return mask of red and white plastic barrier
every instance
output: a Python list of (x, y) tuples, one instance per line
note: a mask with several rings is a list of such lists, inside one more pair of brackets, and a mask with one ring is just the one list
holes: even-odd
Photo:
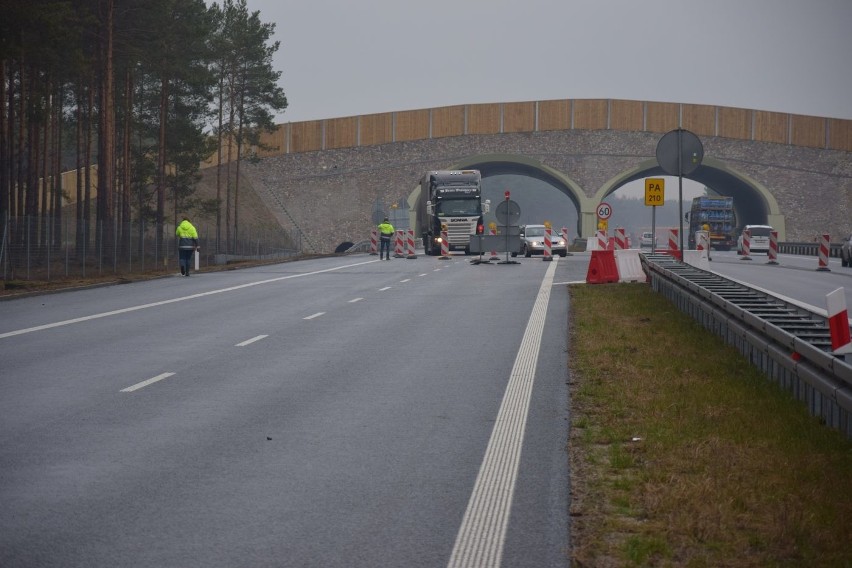
[(775, 230), (770, 230), (770, 238), (769, 247), (767, 253), (768, 259), (767, 264), (771, 264), (773, 265), (778, 264), (777, 258), (778, 254), (778, 232)]
[(829, 271), (828, 263), (828, 259), (830, 251), (830, 238), (829, 234), (822, 234), (819, 245), (818, 258), (819, 264), (817, 270), (822, 271)]
[(370, 255), (378, 255), (378, 229), (374, 227), (371, 231), (370, 238)]
[(441, 258), (447, 259), (450, 258), (449, 251), (448, 233), (446, 230), (442, 230), (441, 235)]
[(741, 249), (742, 255), (739, 260), (753, 260), (750, 256), (750, 245), (751, 231), (747, 229), (742, 232), (742, 242)]
[(552, 261), (552, 231), (551, 227), (545, 227), (544, 238), (543, 261)]
[(416, 259), (415, 246), (414, 229), (408, 229), (406, 235), (406, 239), (407, 259)]
[(826, 296), (827, 312), (829, 326), (831, 338), (832, 350), (834, 354), (841, 355), (852, 353), (852, 339), (850, 336), (850, 329), (845, 297), (845, 292), (844, 288), (838, 288)]
[(619, 282), (645, 282), (647, 277), (642, 268), (638, 249), (617, 249), (614, 251)]

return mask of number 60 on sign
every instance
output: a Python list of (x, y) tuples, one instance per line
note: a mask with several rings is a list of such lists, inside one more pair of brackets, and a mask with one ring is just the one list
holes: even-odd
[(645, 178), (645, 206), (663, 206), (665, 199), (665, 182), (664, 178)]

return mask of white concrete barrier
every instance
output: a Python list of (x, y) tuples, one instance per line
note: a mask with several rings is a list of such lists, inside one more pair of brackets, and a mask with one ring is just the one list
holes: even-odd
[(708, 271), (710, 270), (708, 255), (708, 250), (684, 250), (684, 262), (697, 268)]

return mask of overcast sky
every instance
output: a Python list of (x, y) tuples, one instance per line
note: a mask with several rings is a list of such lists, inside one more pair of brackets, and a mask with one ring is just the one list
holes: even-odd
[(694, 103), (852, 119), (852, 0), (404, 0), (247, 0), (250, 11), (260, 10), (262, 21), (276, 23), (276, 38), (282, 44), (274, 61), (290, 106), (275, 122), (300, 121), (463, 104), (589, 98)]

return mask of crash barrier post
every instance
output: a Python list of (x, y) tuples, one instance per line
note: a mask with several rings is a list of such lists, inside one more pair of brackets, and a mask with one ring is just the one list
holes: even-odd
[(401, 230), (396, 230), (394, 238), (394, 258), (403, 258), (404, 242), (404, 232)]
[(741, 247), (742, 255), (739, 260), (753, 260), (750, 256), (750, 243), (751, 231), (747, 229), (742, 232), (742, 243)]
[(552, 229), (549, 227), (545, 227), (544, 238), (543, 261), (552, 261)]
[(448, 232), (445, 230), (441, 230), (441, 254), (440, 259), (450, 259), (449, 251)]
[(608, 283), (615, 283), (619, 281), (618, 270), (615, 259), (615, 251), (606, 249), (601, 250), (593, 250), (591, 256), (587, 272), (586, 282), (591, 284)]
[(414, 229), (408, 229), (406, 233), (407, 238), (406, 242), (407, 246), (407, 259), (416, 259), (415, 246)]
[[(495, 261), (500, 259), (497, 255), (497, 251), (493, 249), (490, 253), (491, 255), (489, 260)], [(496, 229), (492, 227), (489, 231), (489, 235), (494, 236), (496, 236)]]
[(625, 249), (614, 251), (619, 282), (646, 282), (646, 276), (642, 267), (638, 249)]
[(621, 227), (617, 227), (615, 230), (614, 239), (614, 248), (616, 251), (628, 249), (626, 239), (625, 229)]
[(852, 337), (850, 337), (850, 330), (845, 297), (845, 290), (841, 287), (826, 295), (827, 314), (830, 332), (832, 350), (835, 355), (846, 355), (852, 352)]
[(768, 259), (767, 264), (774, 265), (778, 264), (777, 258), (778, 252), (778, 231), (774, 230), (770, 230), (770, 238), (769, 247), (767, 253)]
[(822, 234), (819, 245), (818, 254), (818, 271), (830, 271), (828, 264), (828, 260), (830, 249), (830, 238), (829, 234)]
[(378, 232), (377, 228), (372, 228), (370, 235), (370, 255), (378, 255)]

